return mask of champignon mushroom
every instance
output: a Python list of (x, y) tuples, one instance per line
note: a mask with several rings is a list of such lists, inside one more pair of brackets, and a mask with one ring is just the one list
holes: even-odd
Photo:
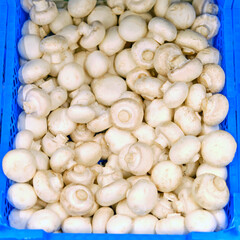
[(103, 171), (102, 172), (98, 174), (97, 178), (97, 182), (100, 187), (103, 187), (116, 181), (117, 180), (122, 179), (123, 177), (122, 173), (120, 169), (114, 169), (111, 167), (105, 167), (107, 166), (103, 167)]
[(193, 0), (192, 4), (195, 9), (197, 15), (202, 15), (200, 14), (207, 13), (217, 15), (218, 11), (218, 7), (215, 3), (214, 5), (214, 1), (210, 0)]
[(217, 222), (217, 226), (216, 231), (226, 230), (225, 229), (227, 228), (228, 224), (228, 217), (224, 209), (219, 210), (211, 211), (211, 212), (214, 216)]
[(116, 214), (125, 215), (129, 217), (134, 219), (134, 218), (138, 217), (138, 215), (132, 212), (130, 208), (128, 207), (127, 200), (125, 199), (117, 203), (116, 210), (115, 209)]
[(73, 142), (74, 141), (76, 143), (82, 141), (92, 141), (94, 136), (94, 133), (88, 129), (86, 125), (84, 124), (78, 124), (76, 128), (71, 134), (70, 136)]
[(150, 146), (153, 144), (156, 137), (154, 130), (154, 128), (143, 122), (138, 128), (133, 131), (133, 135), (137, 138), (139, 142), (142, 142)]
[(133, 221), (133, 225), (132, 232), (130, 233), (137, 234), (155, 234), (155, 227), (158, 220), (156, 217), (150, 214), (143, 216), (137, 216)]
[(128, 8), (129, 9), (134, 12), (139, 13), (144, 13), (150, 11), (154, 5), (156, 1), (157, 0), (143, 0), (139, 1), (133, 0), (126, 0), (126, 5)]
[(52, 203), (46, 204), (48, 205), (44, 208), (47, 209), (51, 210), (57, 214), (61, 221), (62, 223), (67, 217), (68, 219), (68, 214), (61, 204), (60, 202), (54, 202), (56, 203)]
[(206, 173), (210, 173), (222, 178), (225, 180), (226, 180), (228, 175), (227, 168), (225, 167), (215, 167), (208, 164), (206, 163), (204, 163), (200, 165), (197, 170), (196, 175), (197, 177), (201, 175)]
[(96, 5), (97, 1), (95, 0), (85, 1), (87, 0), (69, 0), (68, 3), (68, 11), (72, 17), (77, 18), (82, 18), (87, 16), (88, 15), (89, 15)]
[(199, 60), (200, 59), (203, 65), (208, 64), (219, 64), (220, 58), (220, 54), (218, 50), (216, 48), (212, 47), (208, 47), (204, 49), (199, 52), (198, 53), (196, 56)]
[(92, 231), (91, 218), (87, 217), (83, 217), (78, 216), (74, 217), (68, 217), (67, 220), (66, 218), (62, 224), (62, 231), (65, 233), (91, 233)]
[(107, 223), (107, 233), (116, 234), (126, 234), (131, 232), (132, 228), (133, 221), (132, 220), (130, 217), (124, 215), (116, 214), (109, 219)]

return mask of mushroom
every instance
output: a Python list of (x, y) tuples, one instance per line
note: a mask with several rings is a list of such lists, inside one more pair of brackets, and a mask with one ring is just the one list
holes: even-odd
[(29, 13), (30, 10), (33, 5), (32, 0), (20, 0), (20, 3), (23, 10), (27, 13)]
[(156, 234), (161, 234), (182, 235), (187, 233), (187, 230), (185, 224), (185, 218), (178, 214), (173, 213), (168, 215), (167, 218), (160, 219), (156, 224), (156, 229), (155, 227)]
[(197, 170), (199, 166), (199, 162), (201, 161), (201, 157), (199, 160), (200, 161), (192, 162), (190, 162), (186, 164), (183, 164), (182, 167), (181, 166), (184, 176), (195, 177), (196, 175)]
[(126, 4), (127, 8), (134, 12), (138, 13), (142, 13), (149, 12), (155, 4), (156, 0), (143, 0), (139, 1), (133, 0), (126, 0)]
[(68, 91), (72, 91), (78, 89), (84, 83), (85, 79), (85, 74), (84, 70), (79, 64), (75, 63), (68, 63), (60, 70), (57, 80), (59, 85), (64, 88)]
[(169, 159), (168, 158), (169, 150), (166, 148), (164, 148), (164, 149), (159, 146), (160, 145), (154, 144), (150, 147), (152, 147), (154, 159), (153, 164), (154, 167), (158, 162), (164, 161)]
[(173, 191), (181, 184), (182, 176), (183, 175), (182, 172), (181, 167), (177, 165), (170, 161), (163, 161), (161, 162), (160, 162), (154, 166), (151, 172), (151, 179), (156, 186), (159, 191), (164, 192), (169, 192)]
[(95, 101), (95, 97), (91, 90), (89, 86), (88, 85), (89, 89), (84, 89), (85, 85), (84, 83), (82, 86), (69, 94), (69, 97), (73, 98), (70, 105), (80, 105), (87, 106), (93, 104)]
[(228, 165), (233, 159), (234, 158), (237, 146), (235, 140), (230, 133), (227, 132), (222, 130), (218, 130), (213, 132), (212, 132), (204, 136), (202, 143), (201, 153), (204, 160), (207, 164), (217, 167), (224, 167)]
[(52, 232), (56, 231), (60, 229), (61, 221), (57, 214), (51, 210), (49, 209), (43, 209), (37, 211), (32, 214), (27, 224), (27, 229), (41, 229), (47, 232)]
[(36, 171), (36, 165), (35, 161), (34, 156), (29, 150), (23, 149), (16, 149), (8, 152), (4, 157), (2, 161), (2, 168), (4, 173), (9, 179), (14, 181), (17, 182), (22, 183), (30, 181), (33, 177)]
[(121, 77), (114, 75), (109, 75), (111, 74), (103, 76), (99, 79), (94, 79), (91, 84), (92, 90), (95, 96), (97, 101), (101, 104), (108, 106), (111, 106), (114, 102), (118, 100), (124, 91), (125, 92), (127, 89), (126, 82)]
[(26, 36), (22, 36), (18, 43), (18, 52), (21, 57), (22, 58), (26, 60), (32, 60), (41, 58), (43, 54), (40, 49), (40, 45), (41, 39), (39, 36), (35, 35), (24, 35)]
[(201, 131), (201, 118), (192, 108), (185, 106), (181, 106), (175, 111), (174, 118), (174, 122), (181, 128), (185, 135), (190, 135), (197, 136)]
[(155, 227), (158, 220), (156, 217), (150, 214), (143, 216), (139, 216), (135, 218), (134, 217), (132, 231), (131, 233), (136, 234), (155, 234)]
[[(121, 38), (118, 31), (118, 26), (114, 26), (109, 28), (108, 29), (105, 36), (105, 37), (101, 43), (99, 45), (99, 49), (107, 55), (110, 56), (112, 56), (120, 51), (124, 48), (126, 41)], [(116, 2), (115, 0), (114, 2)]]
[(156, 2), (153, 9), (154, 10), (154, 14), (158, 17), (162, 17), (163, 18), (165, 16), (168, 9), (171, 4), (175, 2), (180, 2), (180, 0), (156, 0)]
[[(144, 37), (147, 33), (147, 25), (145, 21), (142, 17), (135, 15), (130, 15), (126, 17), (120, 22), (118, 30), (120, 35), (125, 41), (130, 42), (135, 42), (138, 40), (139, 40)], [(131, 30), (135, 29), (134, 30), (134, 31)]]
[(92, 141), (94, 136), (94, 133), (88, 129), (86, 125), (84, 124), (78, 124), (75, 130), (71, 133), (70, 138), (71, 136), (72, 141), (76, 142), (75, 143), (83, 141)]
[(101, 51), (97, 50), (90, 53), (87, 57), (85, 63), (85, 67), (89, 75), (94, 78), (98, 78), (102, 76), (108, 71), (109, 65), (109, 58)]
[(113, 13), (117, 14), (115, 15), (119, 15), (123, 13), (124, 13), (125, 7), (125, 0), (107, 0), (107, 5), (111, 8), (112, 8)]
[(201, 84), (197, 84), (197, 83), (190, 86), (188, 93), (188, 95), (185, 102), (185, 105), (191, 108), (196, 112), (200, 112), (202, 111), (201, 106), (201, 104), (204, 98), (206, 98), (206, 87)]
[(51, 112), (48, 118), (48, 128), (52, 134), (56, 135), (58, 134), (62, 134), (66, 135), (66, 136), (70, 134), (75, 130), (76, 126), (77, 126), (75, 122), (74, 122), (69, 118), (67, 113), (69, 109), (65, 108), (59, 108)]
[(147, 144), (140, 142), (136, 142), (138, 143), (130, 144), (128, 145), (123, 148), (119, 154), (119, 164), (122, 169), (135, 175), (145, 175), (152, 168), (153, 160), (153, 153), (151, 148)]
[(218, 210), (223, 208), (227, 205), (229, 198), (229, 191), (227, 186), (225, 180), (213, 174), (206, 173), (197, 177), (194, 181), (192, 188), (192, 194), (196, 202), (197, 203), (203, 208), (207, 210)]
[(37, 88), (33, 88), (27, 93), (25, 98), (23, 102), (23, 108), (25, 111), (25, 113), (30, 114), (35, 117), (40, 118), (42, 118), (47, 117), (50, 112), (51, 108), (51, 101), (49, 96), (46, 92), (42, 90)]
[(169, 155), (170, 160), (174, 163), (178, 165), (186, 164), (190, 162), (197, 162), (200, 156), (198, 153), (199, 153), (201, 146), (201, 144), (198, 138), (194, 136), (182, 136), (178, 141), (173, 144), (170, 150)]
[(80, 37), (79, 33), (78, 32), (78, 27), (74, 25), (67, 25), (55, 34), (60, 35), (66, 38), (68, 42), (68, 45), (70, 50), (74, 50), (78, 48), (79, 47), (77, 43), (79, 41)]
[(208, 47), (198, 52), (198, 55), (197, 53), (196, 58), (200, 59), (200, 61), (201, 61), (203, 65), (208, 64), (219, 64), (220, 58), (220, 54), (218, 50), (216, 48), (212, 47)]
[(91, 211), (92, 208), (94, 203), (94, 197), (91, 191), (86, 187), (82, 185), (78, 184), (71, 184), (69, 185), (68, 185), (62, 190), (60, 198), (60, 202), (69, 215), (73, 216), (77, 216), (86, 214)]
[(60, 202), (54, 202), (56, 203), (52, 203), (46, 204), (48, 205), (44, 208), (47, 209), (51, 210), (57, 214), (61, 221), (62, 223), (67, 217), (68, 219), (68, 215), (66, 211), (63, 207)]
[(120, 99), (124, 99), (126, 98), (130, 99), (129, 98), (134, 100), (138, 102), (139, 104), (143, 105), (143, 103), (142, 99), (139, 95), (134, 92), (130, 91), (126, 91), (121, 95)]
[(12, 206), (20, 210), (23, 210), (30, 209), (36, 204), (37, 200), (37, 196), (33, 188), (30, 184), (26, 183), (14, 183), (16, 184), (11, 185), (8, 190), (7, 193), (7, 199)]
[(225, 74), (223, 70), (219, 65), (212, 63), (204, 65), (203, 70), (197, 81), (206, 87), (206, 89), (212, 93), (217, 93), (222, 91), (224, 87), (225, 83)]
[(163, 100), (167, 107), (170, 108), (176, 108), (180, 106), (186, 99), (188, 95), (188, 85), (184, 82), (176, 82), (170, 85), (168, 81), (162, 85), (161, 90), (164, 94), (163, 96)]
[(38, 25), (46, 25), (51, 23), (57, 16), (58, 15), (58, 11), (55, 3), (51, 1), (41, 0), (35, 1), (37, 0), (32, 0), (33, 5), (31, 9), (30, 10), (29, 15), (32, 21)]
[(33, 136), (34, 137), (32, 132), (28, 130), (23, 130), (19, 132), (18, 132), (16, 136), (15, 135), (14, 144), (14, 148), (17, 149), (26, 149), (28, 150), (33, 149), (40, 150), (41, 147), (39, 143), (38, 142), (33, 140)]
[(78, 30), (80, 35), (83, 35), (80, 40), (80, 44), (83, 48), (88, 49), (94, 48), (101, 43), (105, 36), (105, 29), (102, 23), (98, 21), (95, 21), (88, 25), (87, 23), (83, 22), (78, 26)]
[(142, 38), (133, 43), (133, 44), (131, 48), (131, 53), (134, 60), (137, 64), (140, 67), (144, 69), (149, 69), (153, 68), (154, 56), (155, 53), (159, 45), (154, 39), (150, 38)]
[(57, 16), (49, 25), (50, 30), (55, 34), (60, 31), (67, 26), (73, 24), (72, 18), (68, 11), (64, 9), (60, 9), (58, 10), (58, 14)]
[(227, 99), (224, 95), (220, 94), (216, 94), (214, 95), (209, 97), (202, 100), (201, 107), (203, 111), (203, 119), (204, 123), (211, 126), (220, 124), (226, 117), (229, 109), (229, 103)]
[(210, 126), (205, 124), (204, 122), (202, 125), (202, 130), (200, 134), (202, 136), (206, 135), (212, 132), (219, 130), (219, 125)]
[(104, 206), (110, 206), (116, 203), (117, 203), (125, 198), (128, 190), (130, 187), (130, 185), (127, 180), (123, 179), (119, 179), (99, 189), (96, 193), (96, 200), (99, 205)]
[(143, 122), (139, 127), (135, 129), (132, 133), (138, 140), (138, 141), (146, 144), (150, 146), (151, 145), (153, 144), (156, 137), (154, 130), (154, 128)]
[(202, 15), (200, 14), (207, 13), (217, 15), (218, 13), (218, 7), (215, 3), (214, 5), (214, 1), (210, 0), (193, 0), (192, 4), (195, 9), (197, 15)]
[(116, 214), (109, 219), (107, 223), (107, 233), (114, 234), (126, 234), (131, 232), (133, 223), (132, 219), (129, 217), (124, 215)]
[(53, 64), (57, 64), (61, 62), (64, 58), (63, 53), (67, 50), (68, 46), (68, 43), (66, 38), (60, 35), (53, 35), (45, 38), (40, 42), (40, 48), (41, 52), (49, 55), (50, 57), (50, 62)]
[(142, 13), (138, 13), (128, 10), (124, 12), (119, 16), (118, 22), (120, 23), (125, 17), (126, 17), (130, 15), (136, 15), (142, 17), (147, 23), (152, 19), (152, 15), (148, 12)]
[(178, 30), (186, 29), (192, 26), (196, 17), (196, 14), (194, 8), (190, 3), (184, 2), (175, 2), (177, 3), (173, 3), (169, 6), (165, 15), (165, 18), (170, 21), (175, 25)]
[(141, 105), (136, 101), (131, 99), (125, 98), (126, 99), (121, 99), (117, 101), (111, 106), (110, 111), (110, 115), (112, 122), (114, 126), (120, 129), (127, 130), (133, 130), (140, 126), (141, 123), (143, 119), (143, 109)]
[(19, 80), (22, 84), (30, 84), (36, 82), (37, 80), (45, 78), (50, 72), (50, 64), (46, 61), (42, 59), (35, 59), (27, 62), (21, 66), (18, 72), (18, 76)]
[(105, 29), (107, 29), (113, 26), (117, 25), (117, 17), (113, 11), (112, 10), (112, 9), (107, 6), (101, 5), (98, 6), (97, 5), (89, 15), (88, 14), (87, 20), (88, 24), (92, 23), (94, 21), (98, 21), (102, 23)]
[(193, 30), (201, 34), (207, 38), (207, 39), (211, 39), (217, 35), (220, 27), (220, 22), (217, 16), (209, 14), (202, 14), (196, 18), (191, 28)]
[(65, 233), (91, 233), (92, 231), (91, 219), (88, 217), (82, 217), (78, 216), (76, 217), (69, 217), (63, 221), (62, 226), (62, 231)]
[(159, 44), (163, 44), (166, 41), (170, 42), (174, 41), (177, 35), (177, 30), (174, 24), (173, 24), (169, 21), (163, 18), (157, 17), (153, 17), (148, 24), (148, 28), (150, 36), (152, 35), (153, 39), (159, 43)]
[(138, 215), (132, 212), (128, 206), (127, 201), (126, 199), (123, 200), (117, 203), (116, 210), (115, 209), (116, 213), (116, 214), (125, 215), (129, 217), (134, 219), (134, 218), (138, 217)]
[(68, 11), (72, 17), (77, 18), (83, 18), (90, 14), (93, 9), (95, 8), (97, 1), (95, 0), (89, 0), (91, 1), (85, 0), (69, 0), (68, 3)]
[(47, 132), (45, 136), (42, 139), (42, 148), (45, 153), (49, 156), (53, 156), (51, 155), (59, 148), (65, 146), (65, 145), (68, 140), (68, 139), (65, 135), (61, 134), (57, 134), (56, 136), (53, 135), (49, 132)]
[(178, 32), (177, 37), (175, 41), (175, 43), (181, 47), (183, 51), (183, 53), (187, 55), (191, 55), (200, 51), (208, 47), (208, 42), (206, 38), (202, 35), (201, 34), (189, 29), (185, 30), (183, 30)]
[(23, 109), (23, 102), (26, 97), (27, 94), (31, 89), (36, 88), (38, 87), (34, 84), (28, 84), (26, 85), (21, 85), (18, 90), (17, 101), (17, 102), (19, 106), (19, 107)]
[(36, 193), (39, 198), (44, 201), (48, 203), (53, 203), (58, 201), (59, 200), (61, 191), (63, 187), (63, 182), (62, 175), (58, 173), (56, 173), (51, 170), (39, 170), (35, 175), (33, 179), (33, 186)]
[(92, 227), (93, 233), (106, 233), (107, 223), (109, 220), (114, 214), (113, 210), (109, 207), (100, 207), (95, 213), (92, 219)]
[(75, 148), (75, 160), (78, 164), (82, 164), (83, 166), (90, 167), (97, 163), (101, 158), (102, 156), (102, 152), (100, 144), (92, 141), (90, 142), (85, 142), (81, 144)]
[(151, 212), (157, 202), (157, 197), (158, 195), (156, 186), (151, 182), (152, 181), (142, 179), (138, 181), (131, 187), (127, 194), (127, 202), (128, 206), (132, 212), (138, 215), (142, 216), (147, 214)]
[(204, 163), (200, 165), (197, 170), (196, 175), (197, 177), (203, 174), (208, 173), (213, 174), (224, 179), (225, 180), (226, 180), (228, 175), (227, 168), (225, 167), (215, 167), (210, 165), (206, 163)]
[(120, 169), (114, 169), (111, 167), (103, 167), (103, 171), (102, 172), (98, 174), (97, 178), (97, 182), (100, 187), (104, 187), (116, 181), (117, 180), (122, 179), (123, 177), (122, 173)]
[(168, 121), (171, 121), (172, 119), (173, 114), (173, 110), (167, 107), (162, 99), (154, 99), (145, 109), (145, 119), (146, 123), (152, 127), (157, 127), (158, 125)]
[(196, 210), (186, 215), (185, 221), (186, 227), (189, 232), (214, 232), (217, 226), (217, 222), (214, 216), (209, 212), (205, 210)]
[(52, 170), (57, 173), (62, 173), (66, 170), (67, 170), (77, 163), (73, 160), (74, 158), (74, 152), (71, 148), (67, 147), (60, 147), (55, 151), (51, 157), (50, 161), (50, 165)]
[(125, 48), (116, 55), (115, 60), (115, 64), (114, 64), (116, 72), (121, 76), (125, 78), (131, 71), (137, 67), (137, 65), (134, 60), (131, 53), (131, 49), (129, 48)]
[(219, 210), (211, 211), (211, 212), (215, 218), (217, 222), (217, 227), (215, 231), (219, 231), (224, 230), (227, 228), (228, 224), (228, 217), (224, 209)]
[(179, 185), (177, 189), (174, 190), (174, 193), (178, 195), (181, 191), (181, 190), (189, 188), (190, 189), (192, 189), (192, 187), (194, 179), (191, 177), (187, 176), (183, 176), (182, 181), (181, 179), (181, 184)]
[(80, 184), (86, 186), (93, 184), (95, 177), (95, 176), (92, 170), (89, 168), (82, 165), (78, 164), (69, 169), (64, 172), (63, 176), (63, 180), (66, 186), (67, 185), (72, 183), (76, 184)]
[(101, 147), (102, 151), (102, 159), (108, 159), (108, 158), (111, 153), (111, 152), (108, 145), (107, 144), (105, 140), (105, 133), (100, 133), (96, 135), (95, 136), (93, 140), (95, 142), (99, 143)]

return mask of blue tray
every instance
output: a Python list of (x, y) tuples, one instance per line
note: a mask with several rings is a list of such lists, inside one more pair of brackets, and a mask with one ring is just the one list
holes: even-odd
[[(135, 235), (126, 234), (124, 235), (100, 234), (49, 234), (40, 230), (19, 230), (13, 229), (8, 226), (8, 217), (11, 207), (6, 199), (6, 192), (9, 186), (9, 182), (4, 175), (0, 167), (0, 239), (47, 239), (52, 240), (79, 239), (94, 240), (92, 239), (102, 240), (119, 238), (123, 240), (140, 239), (146, 240), (155, 239), (169, 240), (202, 239), (240, 239), (240, 177), (239, 172), (240, 168), (239, 155), (238, 151), (233, 162), (228, 166), (229, 177), (227, 181), (231, 195), (229, 204), (226, 207), (229, 223), (228, 228), (224, 231), (213, 233), (191, 233), (183, 236)], [(0, 158), (2, 159), (6, 152), (12, 148), (13, 139), (17, 132), (16, 124), (20, 110), (16, 103), (17, 91), (19, 84), (17, 77), (17, 73), (19, 66), (17, 48), (17, 43), (20, 37), (20, 30), (23, 23), (28, 17), (20, 8), (19, 0), (7, 0), (8, 10), (6, 45), (5, 72), (5, 77), (3, 81), (3, 96), (1, 105), (3, 110), (0, 141), (1, 141)], [(240, 118), (237, 119), (237, 106), (240, 106), (240, 98), (237, 99), (237, 91), (236, 86), (240, 90), (239, 81), (238, 85), (235, 77), (234, 62), (236, 46), (233, 42), (233, 38), (237, 38), (233, 33), (233, 27), (238, 20), (239, 24), (239, 14), (234, 18), (232, 14), (233, 10), (233, 0), (217, 0), (218, 4), (220, 8), (219, 15), (221, 26), (219, 34), (214, 40), (214, 46), (219, 49), (222, 56), (222, 66), (226, 73), (226, 85), (222, 93), (228, 97), (230, 104), (230, 108), (229, 113), (225, 121), (221, 124), (221, 128), (228, 131), (237, 139), (237, 124)], [(239, 7), (239, 0), (236, 0), (235, 7)], [(240, 71), (238, 71), (238, 77), (240, 77)], [(238, 37), (240, 32), (238, 27)], [(239, 57), (237, 62), (240, 63)]]

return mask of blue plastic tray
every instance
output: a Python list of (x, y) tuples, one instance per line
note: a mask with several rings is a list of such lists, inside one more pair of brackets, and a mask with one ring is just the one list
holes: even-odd
[[(40, 230), (19, 230), (13, 229), (8, 226), (8, 217), (11, 207), (5, 197), (9, 184), (0, 167), (0, 239), (48, 239), (52, 240), (79, 239), (93, 240), (120, 239), (124, 240), (139, 239), (147, 240), (154, 239), (170, 240), (199, 239), (217, 239), (221, 240), (230, 239), (240, 239), (240, 177), (239, 172), (240, 168), (239, 155), (238, 151), (233, 162), (228, 166), (229, 176), (227, 181), (231, 194), (230, 201), (226, 208), (228, 216), (229, 224), (228, 229), (220, 232), (212, 233), (191, 233), (187, 235), (180, 236), (138, 235), (132, 235), (128, 234), (124, 235), (98, 234), (48, 234)], [(16, 102), (17, 91), (19, 84), (17, 77), (17, 73), (19, 66), (17, 50), (17, 43), (20, 37), (20, 29), (27, 16), (20, 8), (19, 0), (7, 0), (8, 9), (7, 32), (6, 40), (5, 77), (3, 81), (3, 92), (2, 105), (3, 113), (1, 129), (1, 139), (0, 160), (4, 156), (7, 151), (12, 148), (13, 139), (17, 132), (16, 124), (20, 110)], [(222, 93), (228, 97), (230, 104), (230, 108), (229, 113), (226, 119), (221, 125), (222, 129), (229, 131), (237, 140), (237, 106), (240, 106), (239, 97), (237, 100), (237, 92), (236, 85), (240, 91), (239, 82), (235, 81), (234, 58), (235, 46), (233, 42), (233, 26), (237, 20), (239, 24), (239, 14), (234, 18), (232, 14), (233, 0), (217, 0), (218, 4), (220, 8), (219, 15), (221, 22), (221, 28), (219, 34), (214, 40), (214, 45), (221, 52), (222, 58), (222, 66), (226, 73), (226, 85)], [(239, 0), (235, 0), (238, 1), (234, 6), (239, 6)]]

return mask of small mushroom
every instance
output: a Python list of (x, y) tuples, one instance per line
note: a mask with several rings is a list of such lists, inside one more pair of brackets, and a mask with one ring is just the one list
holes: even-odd
[(142, 179), (142, 180), (137, 181), (128, 192), (127, 195), (127, 204), (131, 211), (138, 215), (142, 216), (147, 214), (151, 212), (157, 202), (157, 196), (158, 196), (156, 187), (151, 181)]
[(30, 209), (36, 204), (37, 200), (37, 196), (33, 188), (30, 184), (26, 183), (14, 183), (16, 184), (11, 185), (8, 190), (7, 193), (7, 199), (12, 206), (20, 210), (23, 210)]
[(227, 168), (225, 167), (215, 167), (210, 165), (206, 163), (204, 163), (200, 165), (197, 170), (196, 175), (197, 177), (203, 174), (208, 173), (213, 174), (224, 179), (225, 180), (226, 180), (228, 175)]
[(4, 157), (2, 161), (2, 166), (4, 174), (11, 180), (15, 181), (16, 182), (22, 183), (30, 181), (33, 177), (36, 171), (36, 164), (34, 156), (29, 150), (23, 149), (16, 149), (8, 152)]
[(60, 202), (69, 215), (73, 216), (77, 216), (86, 214), (91, 211), (92, 208), (94, 203), (94, 197), (91, 191), (85, 186), (78, 184), (72, 184), (68, 185), (62, 190), (60, 198)]
[(123, 13), (124, 13), (125, 7), (125, 0), (107, 0), (107, 5), (111, 8), (112, 8), (113, 13), (117, 14), (115, 15), (119, 15)]
[(156, 137), (154, 130), (154, 128), (143, 122), (142, 122), (140, 126), (132, 132), (134, 136), (138, 139), (138, 141), (146, 144), (150, 146), (151, 145), (153, 144)]
[(208, 64), (219, 64), (220, 59), (220, 55), (219, 50), (215, 49), (217, 48), (212, 47), (208, 47), (204, 49), (197, 53), (196, 58), (200, 59), (200, 61), (201, 61), (203, 65)]
[(51, 1), (41, 0), (34, 0), (32, 1), (33, 5), (29, 12), (30, 17), (32, 21), (38, 25), (46, 25), (51, 23), (57, 16), (58, 15), (58, 11), (55, 3)]
[(138, 13), (128, 10), (124, 12), (119, 16), (119, 23), (126, 17), (130, 15), (136, 15), (142, 17), (147, 23), (152, 19), (152, 15), (148, 12), (142, 13)]
[(122, 169), (126, 171), (130, 172), (135, 175), (142, 175), (147, 174), (148, 171), (152, 168), (153, 160), (153, 153), (151, 147), (146, 144), (141, 142), (137, 142), (137, 143), (127, 145), (127, 146), (123, 148), (119, 154), (119, 164)]
[(56, 173), (51, 170), (41, 170), (36, 173), (33, 179), (33, 186), (36, 193), (39, 198), (44, 201), (48, 203), (53, 203), (58, 201), (59, 200), (61, 191), (63, 187), (63, 182), (62, 175), (58, 173)]
[(62, 223), (67, 217), (68, 219), (68, 214), (61, 204), (60, 202), (54, 202), (56, 203), (52, 203), (46, 204), (48, 205), (44, 208), (47, 209), (51, 210), (57, 214), (61, 221)]
[(217, 222), (217, 227), (215, 231), (219, 231), (224, 230), (227, 228), (228, 224), (228, 217), (224, 209), (219, 210), (211, 211), (211, 212), (214, 216)]
[(224, 208), (227, 204), (229, 200), (229, 191), (225, 181), (221, 178), (213, 174), (206, 173), (199, 176), (195, 179), (192, 188), (192, 194), (196, 202), (197, 203), (203, 208), (207, 210), (218, 210)]
[(39, 143), (38, 142), (33, 140), (33, 136), (34, 137), (32, 132), (28, 130), (23, 130), (19, 132), (18, 132), (16, 136), (15, 137), (14, 144), (14, 148), (17, 149), (26, 149), (28, 150), (33, 149), (40, 150), (41, 147)]
[(156, 185), (158, 190), (162, 192), (169, 192), (173, 191), (181, 184), (182, 176), (183, 175), (182, 172), (181, 167), (177, 165), (170, 161), (164, 161), (160, 162), (154, 166), (151, 172), (151, 179), (155, 185)]
[(196, 210), (186, 215), (185, 221), (186, 227), (189, 232), (214, 232), (217, 226), (217, 222), (214, 216), (209, 212), (205, 210)]
[(138, 1), (134, 0), (126, 0), (126, 4), (127, 8), (134, 12), (138, 13), (142, 13), (149, 12), (152, 8), (154, 5), (156, 1), (157, 0), (142, 0)]
[(92, 231), (91, 219), (88, 217), (83, 217), (78, 216), (74, 217), (68, 217), (67, 220), (66, 218), (62, 224), (62, 231), (65, 233), (91, 233)]
[(207, 164), (217, 167), (224, 167), (228, 165), (233, 159), (234, 158), (237, 146), (235, 139), (233, 138), (231, 134), (225, 131), (221, 130), (217, 130), (217, 131), (212, 132), (204, 136), (202, 143), (201, 153), (204, 160)]
[(95, 8), (97, 1), (95, 0), (69, 0), (68, 3), (68, 11), (72, 17), (77, 18), (83, 18), (90, 14), (93, 9)]
[(107, 233), (114, 234), (126, 234), (131, 232), (133, 223), (132, 219), (129, 217), (124, 215), (116, 214), (109, 219), (107, 223)]
[(52, 232), (56, 231), (60, 229), (61, 221), (57, 214), (51, 210), (49, 209), (43, 209), (37, 211), (32, 214), (27, 224), (27, 229), (41, 229), (49, 233)]
[(194, 8), (190, 3), (184, 2), (175, 2), (177, 3), (172, 3), (168, 8), (165, 15), (165, 18), (170, 21), (175, 25), (178, 30), (185, 29), (189, 28), (193, 24), (196, 17), (196, 14)]
[(92, 219), (92, 227), (93, 233), (106, 233), (107, 225), (107, 224), (109, 220), (114, 214), (113, 210), (109, 207), (100, 207), (95, 213)]
[(158, 220), (156, 217), (150, 214), (143, 216), (139, 216), (135, 218), (134, 218), (133, 222), (133, 226), (132, 231), (131, 233), (136, 234), (155, 234), (155, 227)]

